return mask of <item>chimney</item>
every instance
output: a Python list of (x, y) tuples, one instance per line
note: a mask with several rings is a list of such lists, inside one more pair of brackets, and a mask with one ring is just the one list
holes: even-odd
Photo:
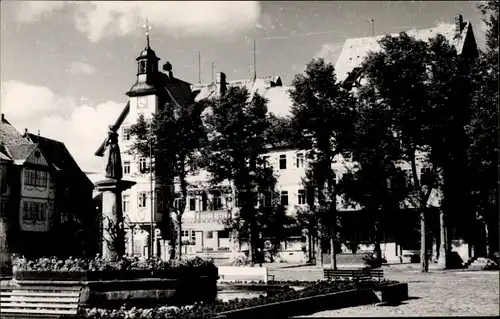
[(462, 15), (458, 14), (455, 18), (455, 36), (460, 36), (463, 29), (464, 23), (463, 24), (463, 19)]
[(166, 71), (169, 77), (169, 78), (173, 78), (172, 66), (170, 62), (167, 61), (163, 66), (163, 70)]
[(217, 73), (216, 82), (217, 92), (221, 95), (223, 95), (225, 93), (226, 89), (226, 85), (227, 85), (226, 81), (226, 77), (225, 73), (221, 72), (219, 72)]
[(5, 121), (5, 117), (4, 113), (1, 113), (1, 118), (2, 122)]

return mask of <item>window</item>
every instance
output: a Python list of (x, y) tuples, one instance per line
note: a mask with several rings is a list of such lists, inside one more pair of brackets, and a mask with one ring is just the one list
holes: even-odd
[(243, 207), (243, 200), (244, 202), (243, 194), (240, 192), (236, 194), (236, 204), (235, 202), (236, 207)]
[(296, 159), (296, 167), (299, 168), (303, 167), (304, 165), (304, 154), (302, 153), (298, 153)]
[(221, 210), (222, 208), (222, 197), (220, 191), (215, 191), (213, 194), (213, 210)]
[(203, 211), (207, 211), (208, 209), (208, 198), (206, 193), (204, 191), (201, 196), (202, 198), (202, 205), (201, 210)]
[(143, 208), (146, 207), (147, 203), (147, 193), (145, 192), (139, 192), (138, 195), (138, 206), (139, 208)]
[(265, 168), (269, 166), (269, 156), (263, 156), (263, 167)]
[(189, 230), (185, 229), (186, 230), (182, 230), (182, 237), (189, 237)]
[(264, 207), (271, 207), (272, 205), (272, 193), (270, 192), (266, 192), (262, 194), (262, 198), (261, 205)]
[(125, 161), (123, 167), (124, 172), (122, 173), (126, 174), (130, 174), (130, 161)]
[(191, 197), (189, 200), (189, 210), (191, 211), (195, 211), (196, 209), (196, 199), (195, 197)]
[(287, 167), (287, 165), (286, 154), (282, 154), (284, 155), (280, 155), (279, 164), (279, 168), (282, 169), (286, 169)]
[(229, 231), (227, 230), (221, 230), (223, 231), (218, 231), (218, 238), (229, 238)]
[(196, 242), (196, 232), (193, 228), (193, 230), (191, 230), (191, 240), (193, 243), (194, 245)]
[(45, 221), (46, 219), (46, 213), (47, 207), (46, 203), (40, 202), (33, 202), (25, 201), (23, 205), (23, 214), (22, 216), (23, 220), (40, 221)]
[(143, 61), (145, 60), (139, 62), (139, 71), (138, 73), (142, 74), (146, 73), (146, 69), (147, 65), (146, 62), (148, 61)]
[(130, 199), (129, 201), (130, 196), (128, 195), (123, 195), (122, 207), (123, 213), (128, 213), (129, 211)]
[(281, 205), (284, 206), (288, 206), (288, 191), (282, 191), (281, 194)]
[(123, 127), (122, 130), (122, 135), (123, 141), (129, 141), (131, 137), (130, 131), (128, 127)]
[(306, 204), (306, 196), (305, 191), (304, 189), (300, 189), (298, 192), (298, 203), (299, 205)]
[(47, 172), (43, 171), (38, 171), (30, 169), (25, 169), (24, 174), (24, 184), (30, 186), (43, 187), (47, 187), (48, 180), (48, 176)]
[(147, 159), (145, 158), (139, 158), (139, 169), (140, 173), (144, 173), (147, 172)]
[(207, 231), (207, 235), (206, 238), (208, 239), (212, 239), (213, 237), (213, 231)]

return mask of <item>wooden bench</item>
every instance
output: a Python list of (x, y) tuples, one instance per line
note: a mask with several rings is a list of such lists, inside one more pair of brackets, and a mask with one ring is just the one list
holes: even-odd
[(62, 316), (66, 318), (78, 315), (81, 290), (81, 285), (57, 285), (55, 284), (50, 286), (38, 285), (34, 283), (19, 285), (14, 283), (4, 284), (0, 285), (0, 309), (1, 317), (6, 319), (15, 318), (58, 318)]
[(324, 277), (327, 279), (351, 279), (355, 281), (364, 281), (376, 279), (380, 282), (383, 278), (383, 269), (336, 269), (338, 270), (330, 269), (324, 269)]

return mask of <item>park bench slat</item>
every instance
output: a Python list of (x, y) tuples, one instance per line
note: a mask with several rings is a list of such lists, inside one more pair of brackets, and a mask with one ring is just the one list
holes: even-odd
[(78, 302), (79, 298), (80, 297), (73, 297), (69, 298), (63, 297), (59, 298), (43, 297), (45, 298), (33, 297), (11, 296), (13, 297), (1, 298), (0, 299), (0, 303), (9, 302), (21, 302), (25, 301), (34, 302), (39, 302), (60, 303), (73, 303)]
[(66, 293), (58, 292), (54, 292), (50, 293), (46, 292), (40, 292), (24, 291), (20, 291), (17, 289), (13, 291), (8, 291), (2, 292), (3, 297), (4, 296), (25, 296), (54, 297), (79, 297), (79, 293), (78, 292), (72, 293), (64, 292)]
[(77, 309), (79, 305), (75, 304), (53, 303), (25, 303), (15, 302), (12, 302), (8, 303), (2, 303), (2, 307), (15, 308), (49, 308), (58, 309), (62, 308), (73, 309)]
[(60, 315), (73, 315), (77, 313), (76, 310), (50, 310), (50, 312), (49, 312), (45, 309), (18, 309), (4, 308), (6, 309), (2, 309), (2, 313), (17, 314), (24, 314), (22, 313), (31, 314), (36, 314), (49, 315), (53, 314)]
[(82, 286), (45, 286), (39, 285), (41, 286), (33, 285), (26, 285), (22, 284), (24, 285), (2, 285), (0, 286), (0, 290), (11, 290), (15, 289), (18, 290), (43, 291), (78, 291), (80, 290)]
[(24, 285), (22, 284), (10, 283), (2, 286), (0, 292), (0, 313), (2, 313), (2, 317), (13, 318), (58, 318), (62, 315), (76, 316), (78, 314), (80, 297), (82, 285), (74, 285), (76, 286), (64, 285), (60, 286), (53, 283), (33, 284)]
[(357, 269), (349, 270), (345, 269), (341, 270), (328, 269), (324, 269), (324, 275), (327, 279), (334, 278), (343, 278), (347, 277), (356, 280), (361, 280), (365, 279), (368, 280), (374, 278), (376, 278), (380, 280), (383, 276), (383, 270), (379, 269)]

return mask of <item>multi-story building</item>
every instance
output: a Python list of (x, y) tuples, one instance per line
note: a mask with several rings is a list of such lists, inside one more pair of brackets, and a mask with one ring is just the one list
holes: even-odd
[[(268, 111), (278, 116), (289, 116), (292, 104), (289, 92), (291, 88), (283, 85), (280, 77), (259, 78), (254, 75), (250, 80), (226, 81), (225, 73), (218, 73), (216, 83), (191, 85), (173, 76), (172, 67), (168, 61), (163, 67), (164, 73), (158, 70), (158, 58), (148, 44), (137, 59), (138, 63), (137, 81), (128, 93), (129, 100), (114, 126), (120, 129), (120, 145), (122, 152), (124, 178), (134, 180), (138, 184), (123, 194), (123, 208), (130, 227), (128, 253), (135, 255), (148, 254), (147, 248), (152, 224), (159, 222), (161, 201), (151, 200), (151, 191), (158, 187), (154, 177), (149, 175), (149, 159), (127, 154), (131, 141), (127, 128), (134, 124), (140, 112), (148, 117), (167, 103), (180, 107), (196, 101), (219, 96), (230, 86), (246, 87), (252, 96), (256, 92), (268, 99)], [(246, 250), (245, 245), (234, 242), (223, 224), (224, 220), (233, 215), (238, 208), (236, 192), (229, 181), (215, 187), (209, 185), (207, 171), (201, 171), (194, 176), (189, 176), (188, 181), (191, 186), (188, 195), (186, 209), (183, 215), (182, 236), (184, 253), (214, 252), (213, 256), (231, 251)], [(305, 192), (302, 181), (308, 164), (304, 150), (281, 148), (270, 150), (264, 155), (278, 176), (278, 188), (282, 205), (287, 206), (288, 214), (294, 214), (296, 208), (305, 205)], [(362, 80), (361, 63), (370, 51), (380, 50), (378, 42), (383, 36), (347, 39), (336, 64), (337, 79), (349, 90)], [(392, 228), (384, 230), (382, 250), (388, 260), (397, 260), (403, 249), (412, 249), (418, 241), (418, 232), (409, 231), (419, 219), (410, 209), (408, 213), (396, 212), (391, 218)], [(461, 16), (457, 16), (455, 24), (443, 24), (435, 28), (409, 31), (408, 34), (425, 41), (439, 34), (444, 35), (455, 47), (459, 55), (472, 56), (478, 53), (471, 24), (463, 22)], [(342, 251), (353, 251), (349, 243), (356, 243), (360, 249), (372, 249), (371, 224), (359, 207), (346, 208), (343, 198), (337, 197), (338, 212), (343, 215), (344, 228), (351, 229)], [(288, 260), (302, 260), (306, 258), (307, 248), (300, 233), (282, 245), (281, 258)], [(345, 171), (348, 164), (339, 156), (332, 164), (339, 180)], [(158, 240), (154, 251), (161, 250), (161, 255), (166, 255), (166, 248), (163, 240)], [(104, 149), (102, 144), (95, 155), (102, 156)], [(174, 192), (181, 191), (174, 182)], [(402, 170), (410, 170), (403, 162)], [(419, 163), (418, 170), (424, 169)]]
[[(151, 119), (152, 115), (160, 110), (168, 104), (172, 105), (176, 108), (180, 108), (194, 102), (189, 83), (174, 77), (171, 64), (167, 61), (163, 66), (163, 72), (157, 68), (159, 59), (150, 46), (148, 37), (146, 46), (137, 59), (137, 73), (136, 82), (126, 94), (129, 98), (123, 110), (114, 124), (119, 134), (119, 144), (121, 152), (123, 171), (123, 179), (132, 180), (137, 183), (132, 188), (123, 192), (122, 205), (126, 223), (128, 240), (127, 249), (128, 254), (137, 256), (150, 255), (150, 250), (151, 234), (153, 238), (153, 254), (167, 255), (166, 246), (159, 230), (155, 230), (156, 224), (160, 223), (164, 207), (162, 203), (162, 193), (169, 192), (172, 187), (168, 181), (162, 182), (150, 171), (151, 159), (147, 157), (142, 157), (129, 152), (132, 141), (129, 128), (137, 122), (137, 118), (142, 114), (146, 120)], [(104, 141), (96, 152), (96, 156), (104, 156)]]
[(1, 171), (0, 178), (1, 190), (0, 207), (2, 226), (2, 248), (9, 252), (33, 257), (40, 256), (96, 254), (99, 239), (96, 224), (96, 216), (90, 212), (93, 186), (75, 162), (63, 143), (26, 132), (23, 136), (10, 124), (2, 113), (0, 128), (0, 143)]

